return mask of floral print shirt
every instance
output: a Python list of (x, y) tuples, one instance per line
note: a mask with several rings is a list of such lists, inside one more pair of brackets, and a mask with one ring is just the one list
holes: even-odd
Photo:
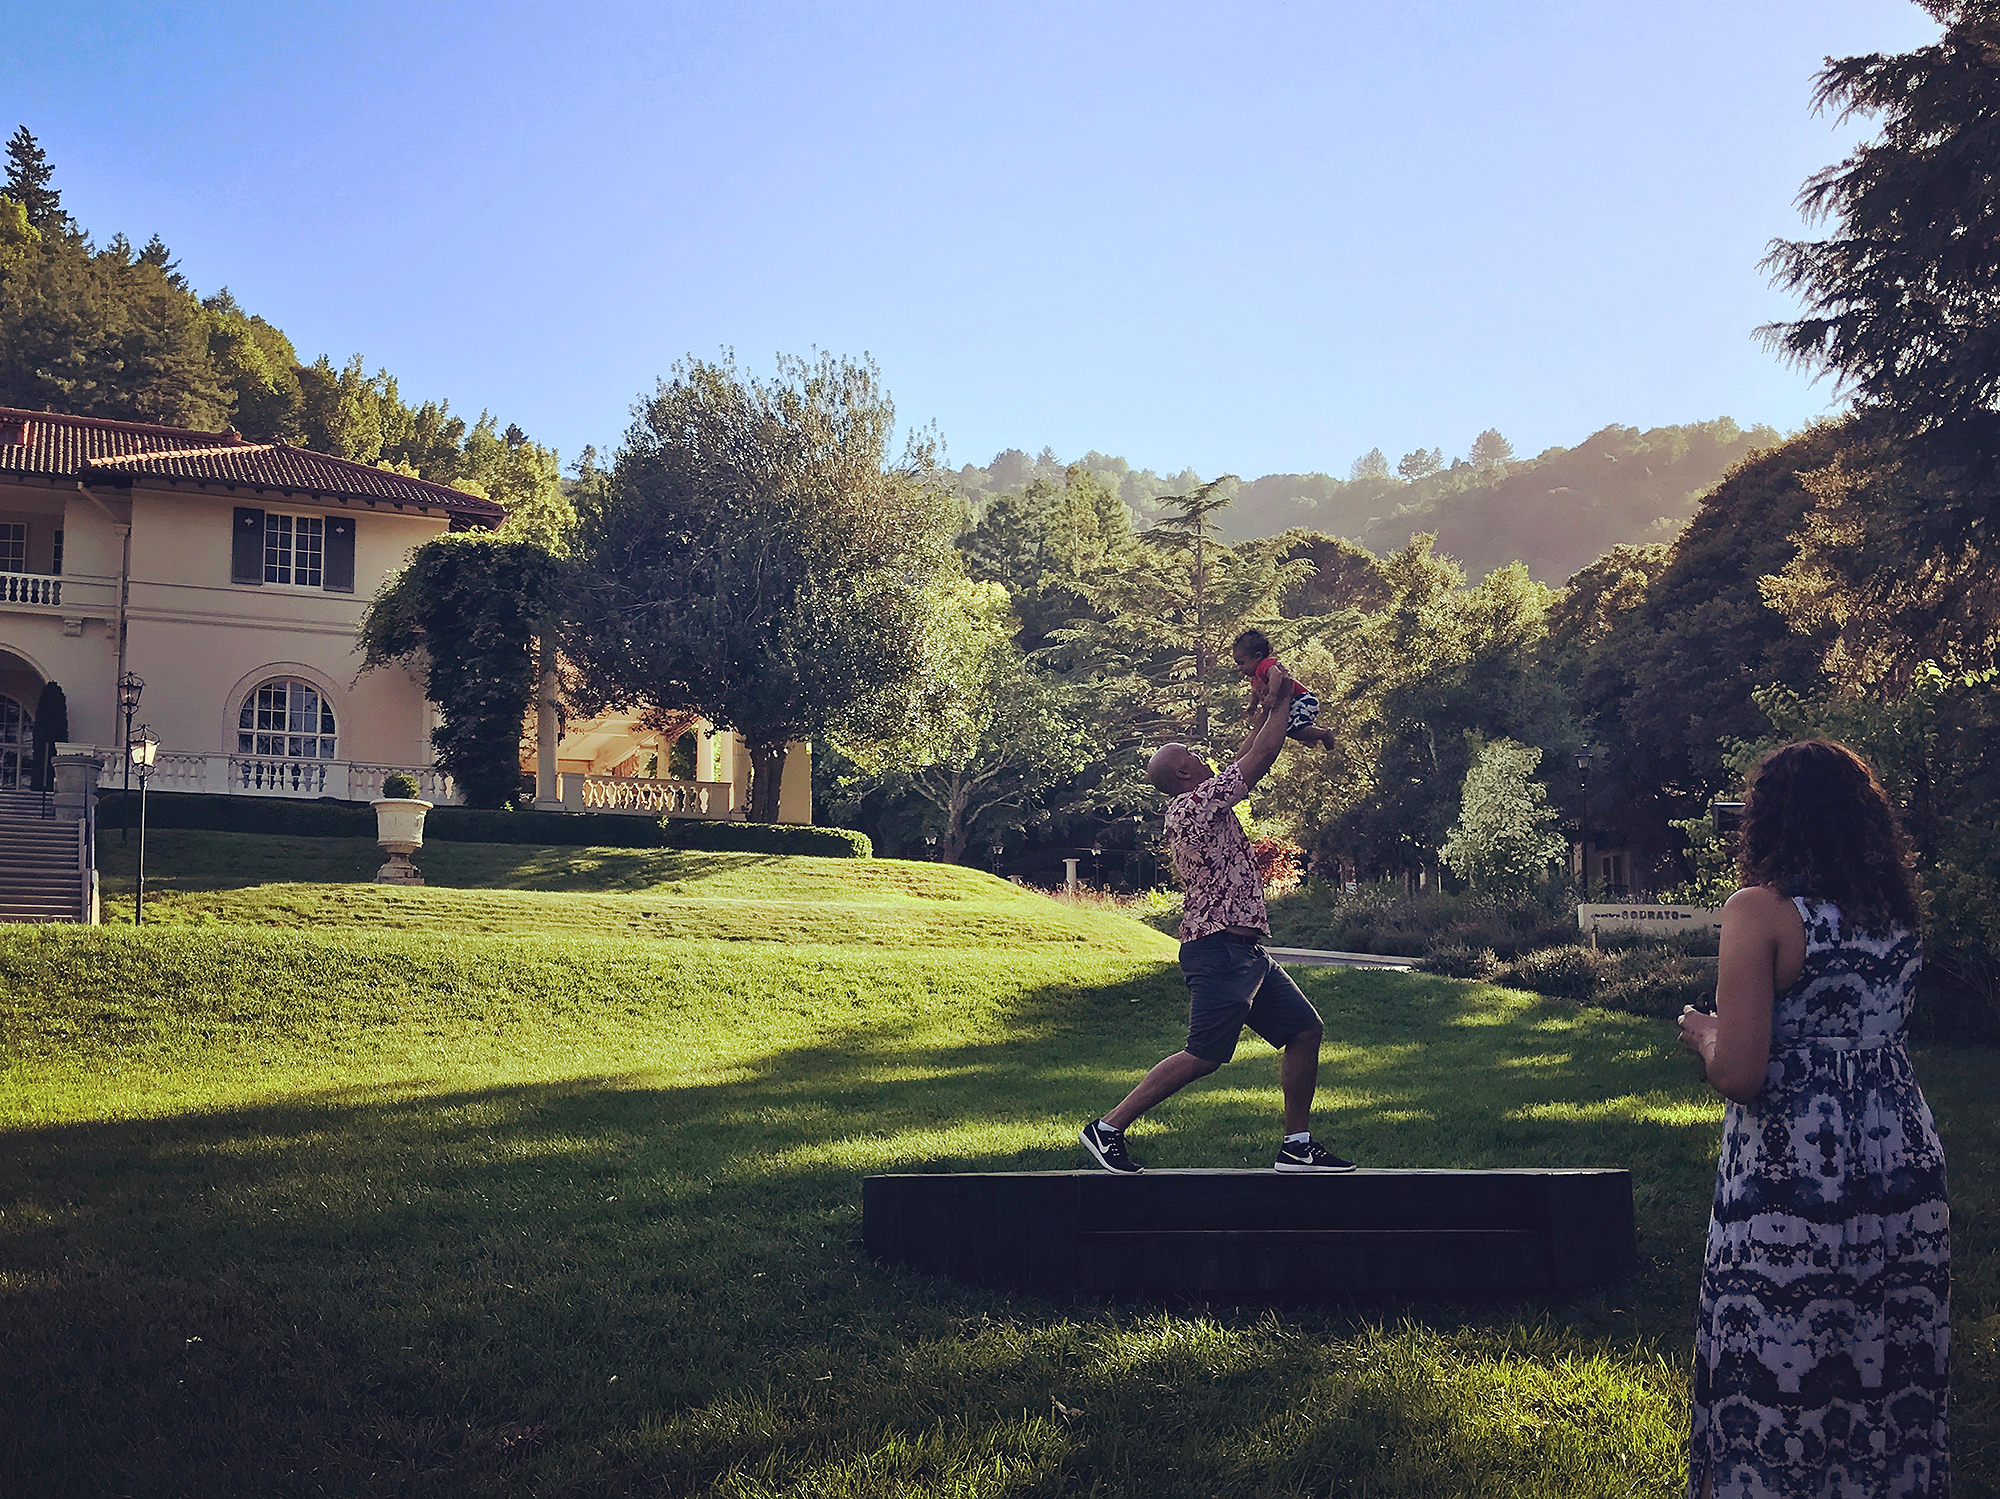
[(1250, 794), (1240, 766), (1236, 764), (1172, 801), (1165, 816), (1165, 830), (1184, 895), (1180, 941), (1192, 942), (1229, 927), (1253, 928), (1268, 934), (1268, 915), (1249, 840), (1232, 807)]

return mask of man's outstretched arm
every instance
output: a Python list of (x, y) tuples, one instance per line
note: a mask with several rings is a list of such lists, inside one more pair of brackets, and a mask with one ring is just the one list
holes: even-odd
[[(1254, 788), (1274, 764), (1284, 744), (1290, 716), (1272, 706), (1263, 722), (1256, 728), (1235, 763), (1242, 773), (1246, 786)], [(1263, 702), (1274, 706), (1280, 701), (1291, 680), (1282, 666), (1272, 666)]]

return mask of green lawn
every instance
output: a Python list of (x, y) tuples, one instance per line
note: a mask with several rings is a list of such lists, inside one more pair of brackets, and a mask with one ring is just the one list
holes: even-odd
[[(1677, 1490), (1692, 1305), (1720, 1112), (1658, 1022), (1423, 976), (1319, 969), (1300, 976), (1330, 1024), (1319, 1133), (1374, 1166), (1627, 1165), (1635, 1171), (1643, 1268), (1622, 1287), (1547, 1304), (1167, 1307), (1007, 1296), (872, 1265), (859, 1250), (859, 1177), (871, 1171), (1075, 1166), (1074, 1128), (1179, 1041), (1184, 994), (1161, 935), (960, 870), (910, 863), (435, 844), (421, 892), (333, 884), (373, 858), (360, 844), (174, 833), (149, 838), (149, 871), (170, 886), (158, 930), (25, 928), (0, 933), (0, 1492), (843, 1495), (1670, 1494)], [(1954, 1168), (1958, 1493), (1993, 1495), (2000, 1467), (2000, 1256), (1994, 1245), (1994, 1053), (1954, 1049), (1919, 1056)], [(1275, 1142), (1275, 1059), (1252, 1040), (1239, 1060), (1135, 1129), (1134, 1151), (1150, 1165), (1267, 1165)]]

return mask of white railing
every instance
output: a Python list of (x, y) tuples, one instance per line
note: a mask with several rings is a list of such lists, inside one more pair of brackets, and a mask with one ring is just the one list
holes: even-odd
[[(347, 765), (327, 760), (272, 756), (229, 756), (231, 792), (311, 797), (315, 798), (333, 796), (347, 799)], [(334, 781), (334, 789), (329, 789), (329, 778)]]
[(61, 603), (62, 578), (55, 576), (0, 571), (0, 604), (23, 604), (56, 607)]
[[(381, 798), (384, 778), (399, 771), (418, 780), (420, 797), (439, 805), (456, 805), (460, 800), (452, 777), (432, 767), (408, 767), (374, 763), (286, 757), (159, 751), (148, 785), (153, 791), (333, 799), (366, 802)], [(98, 784), (103, 791), (126, 786), (126, 765), (114, 750), (99, 751), (105, 762)]]
[(406, 767), (387, 764), (349, 762), (349, 784), (356, 791), (353, 799), (367, 801), (381, 798), (384, 779), (393, 774), (407, 774), (418, 782), (418, 797), (438, 805), (456, 805), (460, 799), (453, 779), (446, 771), (433, 767)]
[(735, 815), (733, 782), (690, 781), (636, 777), (620, 777), (566, 772), (561, 777), (564, 809), (629, 813), (638, 815), (725, 819)]

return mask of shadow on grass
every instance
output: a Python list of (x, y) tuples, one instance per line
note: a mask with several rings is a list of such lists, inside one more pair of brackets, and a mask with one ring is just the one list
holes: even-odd
[[(1209, 1318), (1008, 1296), (875, 1267), (860, 1253), (859, 1177), (874, 1169), (1060, 1169), (1080, 1164), (1071, 1131), (1174, 1045), (1179, 982), (1164, 968), (1126, 984), (1038, 989), (1013, 1004), (1004, 1039), (939, 1042), (909, 1024), (843, 1031), (731, 1063), (719, 1082), (642, 1073), (470, 1090), (340, 1089), (222, 1113), (13, 1131), (0, 1170), (1, 1491), (31, 1493), (596, 1491), (867, 1494), (933, 1491), (978, 1471), (1013, 1477), (958, 1493), (1328, 1492), (1376, 1474), (1370, 1493), (1422, 1492), (1511, 1473), (1547, 1492), (1602, 1490), (1587, 1476), (1625, 1456), (1636, 1494), (1669, 1485), (1678, 1372), (1656, 1350), (1684, 1345), (1716, 1127), (1679, 1066), (1631, 1020), (1429, 980), (1319, 972), (1305, 981), (1330, 1023), (1319, 1131), (1371, 1165), (1634, 1165), (1646, 1268), (1630, 1286), (1549, 1306), (1410, 1307), (1400, 1329), (1374, 1327), (1382, 1310), (1217, 1311)], [(1154, 1165), (1265, 1165), (1275, 1137), (1275, 1063), (1249, 1037), (1239, 1063), (1167, 1105), (1134, 1141)]]

